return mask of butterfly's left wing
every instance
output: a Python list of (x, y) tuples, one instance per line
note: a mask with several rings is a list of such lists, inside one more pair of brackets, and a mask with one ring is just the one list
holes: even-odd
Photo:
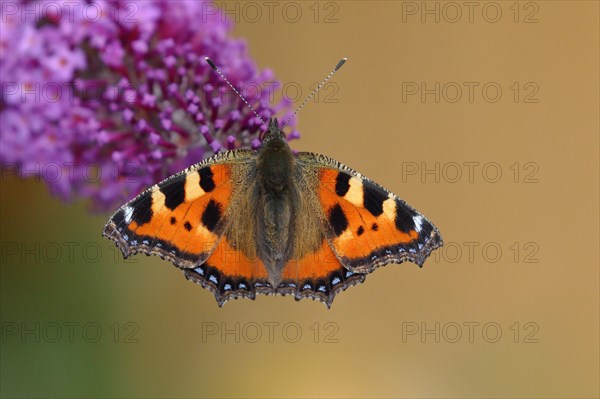
[(344, 267), (354, 273), (367, 273), (382, 265), (407, 261), (422, 265), (432, 250), (442, 246), (442, 239), (436, 227), (426, 218), (395, 195), (357, 172), (334, 160), (323, 155), (311, 153), (298, 153), (297, 161), (305, 176), (310, 176), (324, 223), (327, 237), (333, 251)]
[(153, 186), (120, 208), (106, 224), (103, 235), (114, 241), (126, 257), (139, 252), (149, 255), (157, 255), (170, 261), (183, 270), (186, 277), (213, 292), (220, 306), (230, 298), (243, 297), (254, 298), (257, 292), (269, 292), (266, 269), (256, 256), (252, 239), (254, 218), (249, 218), (247, 195), (254, 188), (256, 173), (256, 151), (239, 149), (221, 153), (187, 169)]
[(115, 242), (125, 257), (141, 252), (150, 255), (157, 255), (170, 261), (182, 268), (192, 268), (204, 262), (212, 253), (226, 226), (232, 209), (236, 199), (248, 184), (250, 170), (254, 168), (256, 152), (249, 150), (237, 150), (221, 153), (166, 179), (151, 187), (123, 206), (110, 218), (102, 234)]

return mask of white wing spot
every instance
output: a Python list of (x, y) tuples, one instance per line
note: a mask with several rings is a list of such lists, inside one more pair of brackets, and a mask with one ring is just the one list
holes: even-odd
[(363, 207), (363, 183), (361, 179), (356, 177), (352, 177), (349, 181), (349, 191), (345, 194), (344, 198), (351, 203), (356, 206)]
[(216, 277), (217, 276), (211, 275), (210, 274), (209, 279), (210, 281), (216, 284), (218, 284), (218, 281)]
[(204, 190), (200, 187), (200, 175), (196, 172), (186, 174), (185, 189), (185, 198), (187, 202), (192, 201), (205, 194)]
[(396, 216), (396, 201), (389, 197), (383, 203), (383, 211), (386, 217), (392, 220), (394, 220)]
[(413, 220), (415, 225), (415, 229), (418, 233), (419, 232), (422, 230), (423, 217), (422, 215), (417, 215), (413, 217)]
[(133, 212), (133, 208), (130, 206), (126, 206), (124, 209), (124, 219), (127, 224), (131, 223)]

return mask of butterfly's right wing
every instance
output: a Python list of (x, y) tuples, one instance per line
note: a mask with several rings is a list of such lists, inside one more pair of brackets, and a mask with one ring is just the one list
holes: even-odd
[(443, 245), (439, 231), (428, 219), (395, 195), (359, 173), (332, 159), (323, 155), (311, 153), (298, 153), (297, 158), (298, 164), (303, 168), (305, 176), (313, 176), (314, 188), (325, 227), (326, 234), (333, 250), (345, 268), (355, 273), (368, 273), (380, 266), (390, 263), (412, 262), (422, 266), (431, 251)]
[(330, 158), (319, 154), (303, 152), (296, 154), (296, 181), (298, 196), (298, 217), (294, 231), (295, 247), (291, 258), (284, 268), (281, 276), (282, 281), (276, 292), (286, 295), (294, 295), (298, 300), (306, 297), (316, 299), (330, 306), (337, 293), (351, 286), (364, 282), (366, 275), (380, 266), (391, 263), (413, 262), (421, 266), (432, 250), (442, 245), (442, 239), (436, 227), (426, 218), (392, 193), (355, 171)]

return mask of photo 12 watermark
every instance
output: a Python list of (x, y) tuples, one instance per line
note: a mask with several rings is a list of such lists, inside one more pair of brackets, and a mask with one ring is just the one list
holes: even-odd
[(117, 344), (134, 344), (140, 342), (139, 325), (135, 322), (130, 321), (122, 322), (118, 321), (106, 323), (101, 323), (93, 321), (82, 322), (76, 321), (48, 321), (44, 322), (36, 321), (7, 321), (0, 324), (0, 340), (3, 344), (8, 343), (35, 344), (47, 343), (54, 344), (58, 343), (79, 344), (97, 344), (102, 342)]
[(432, 253), (432, 260), (436, 263), (463, 263), (476, 264), (474, 263), (493, 264), (498, 263), (502, 261), (517, 264), (536, 264), (541, 262), (540, 245), (537, 241), (511, 242), (487, 241), (464, 241), (460, 242), (452, 241), (445, 241), (443, 246)]
[(401, 1), (401, 23), (440, 24), (475, 24), (479, 23), (492, 24), (503, 22), (508, 22), (516, 24), (536, 24), (540, 22), (540, 2), (528, 1)]
[(400, 172), (402, 183), (413, 182), (418, 182), (426, 184), (437, 183), (464, 184), (483, 183), (493, 184), (502, 182), (520, 184), (535, 184), (540, 182), (540, 163), (530, 160), (514, 161), (476, 160), (458, 160), (454, 161), (403, 161), (400, 165)]
[(228, 18), (238, 23), (248, 23), (252, 24), (259, 23), (265, 24), (280, 23), (294, 23), (306, 22), (316, 24), (335, 24), (340, 22), (340, 9), (342, 2), (326, 1), (215, 1), (202, 3), (202, 8), (203, 22), (207, 22), (211, 18), (220, 17), (223, 23)]
[[(139, 102), (148, 107), (153, 107), (157, 97), (147, 94), (142, 98), (137, 97), (141, 87), (128, 83), (121, 82), (114, 84), (101, 80), (89, 80), (77, 79), (73, 82), (66, 82), (4, 81), (0, 83), (2, 101), (8, 104), (42, 103), (46, 104), (65, 103), (76, 105), (100, 105), (108, 99), (112, 103), (127, 106)], [(297, 81), (282, 82), (274, 81), (248, 81), (236, 85), (236, 90), (252, 103), (262, 100), (266, 100), (272, 103), (276, 101), (276, 96), (280, 95), (291, 103), (296, 103), (305, 98), (317, 88), (320, 83), (315, 81), (308, 85)], [(208, 104), (213, 101), (219, 101), (225, 103), (237, 100), (237, 95), (234, 91), (224, 87), (216, 87), (210, 83), (204, 83), (198, 91), (193, 92), (188, 89), (182, 97), (179, 93), (179, 87), (174, 84), (162, 88), (167, 96), (172, 96), (171, 101), (177, 101), (192, 113), (201, 110), (202, 104)], [(330, 81), (325, 83), (310, 99), (311, 103), (335, 104), (339, 102), (339, 96), (340, 88), (338, 84)]]
[(70, 265), (111, 264), (135, 264), (141, 261), (137, 258), (123, 258), (122, 253), (113, 245), (103, 242), (102, 244), (96, 241), (76, 241), (49, 241), (45, 242), (39, 241), (32, 242), (18, 241), (2, 241), (0, 244), (0, 258), (3, 264), (52, 265)]
[(444, 343), (448, 344), (465, 343), (471, 344), (478, 343), (484, 343), (493, 344), (501, 342), (508, 342), (516, 344), (531, 344), (540, 342), (539, 333), (540, 328), (538, 323), (531, 321), (521, 322), (471, 321), (449, 321), (443, 322), (437, 321), (433, 322), (421, 321), (402, 321), (401, 334), (402, 343), (433, 343), (437, 344)]
[(208, 343), (267, 343), (282, 343), (293, 344), (300, 343), (331, 344), (340, 342), (338, 334), (340, 329), (339, 325), (335, 322), (316, 322), (309, 324), (293, 321), (281, 322), (281, 321), (218, 322), (209, 321), (201, 323), (201, 342), (205, 344)]
[(0, 17), (3, 23), (22, 23), (33, 22), (38, 23), (64, 21), (72, 23), (78, 21), (84, 21), (91, 24), (100, 22), (104, 18), (109, 16), (114, 20), (124, 25), (134, 25), (139, 23), (139, 18), (140, 4), (136, 1), (126, 1), (116, 2), (75, 0), (53, 1), (18, 1), (4, 0), (0, 2)]
[(517, 81), (504, 82), (494, 81), (448, 81), (444, 82), (436, 81), (403, 81), (401, 85), (401, 102), (406, 103), (470, 103), (485, 103), (490, 104), (503, 103), (528, 104), (540, 104), (540, 85), (534, 81), (521, 82)]

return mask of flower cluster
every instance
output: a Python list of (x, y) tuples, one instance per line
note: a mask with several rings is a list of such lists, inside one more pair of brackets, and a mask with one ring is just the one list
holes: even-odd
[[(284, 100), (274, 105), (271, 97), (277, 84), (271, 70), (259, 70), (248, 54), (245, 42), (231, 37), (232, 24), (209, 2), (195, 0), (186, 1), (152, 0), (129, 2), (102, 0), (92, 3), (84, 2), (39, 0), (15, 3), (15, 8), (3, 7), (0, 42), (0, 74), (2, 78), (0, 160), (4, 167), (15, 166), (23, 175), (38, 173), (46, 180), (53, 191), (66, 199), (77, 197), (91, 198), (96, 209), (106, 209), (132, 197), (146, 187), (220, 150), (257, 145), (262, 123), (203, 59), (208, 56), (217, 64), (234, 86), (241, 90), (263, 120), (289, 107)], [(43, 175), (49, 164), (54, 164), (52, 178)], [(299, 134), (293, 129), (289, 138), (296, 138)]]

